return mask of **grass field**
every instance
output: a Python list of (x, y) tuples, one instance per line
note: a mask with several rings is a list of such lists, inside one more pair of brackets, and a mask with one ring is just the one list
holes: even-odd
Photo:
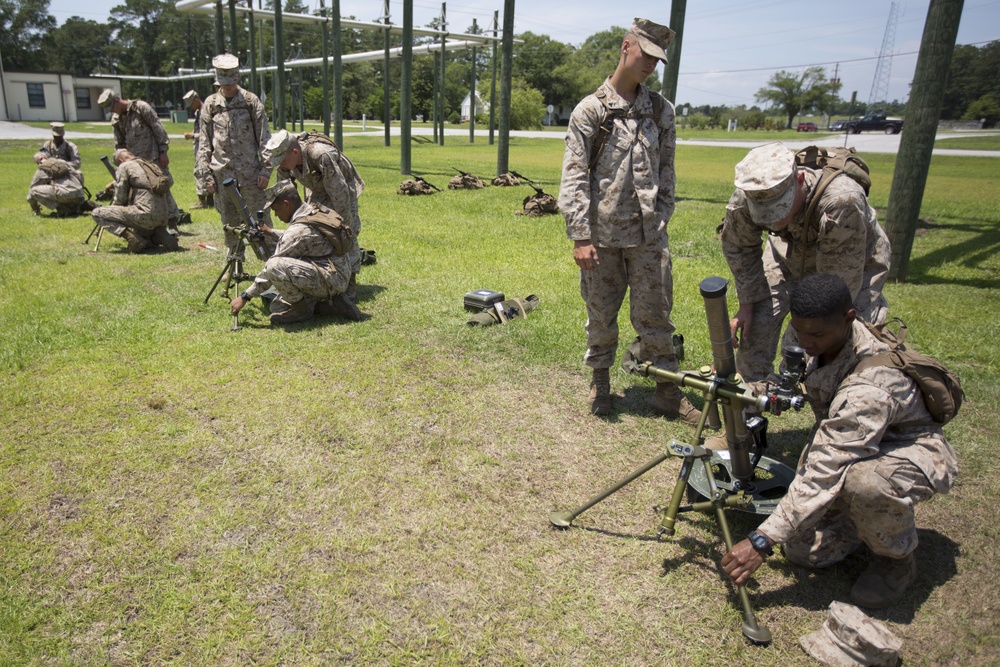
[[(25, 200), (34, 142), (0, 142), (0, 309), (0, 665), (724, 665), (811, 665), (796, 639), (822, 625), (829, 602), (843, 599), (866, 563), (854, 557), (827, 572), (807, 573), (776, 556), (758, 572), (750, 588), (759, 619), (775, 636), (769, 648), (752, 647), (741, 637), (739, 606), (718, 565), (723, 549), (712, 518), (686, 515), (672, 540), (657, 541), (654, 505), (666, 502), (680, 464), (671, 460), (581, 516), (570, 531), (550, 529), (548, 514), (573, 507), (661, 452), (671, 438), (687, 438), (691, 429), (650, 415), (651, 381), (612, 371), (617, 411), (606, 421), (588, 415), (585, 399), (589, 377), (582, 365), (584, 312), (563, 221), (514, 216), (528, 188), (446, 191), (431, 197), (397, 197), (399, 145), (384, 149), (380, 138), (347, 137), (345, 147), (369, 185), (361, 200), (362, 246), (377, 250), (378, 262), (360, 274), (359, 307), (372, 317), (358, 324), (328, 319), (272, 330), (256, 301), (234, 333), (224, 299), (202, 303), (225, 258), (196, 244), (223, 245), (216, 213), (199, 210), (181, 233), (182, 253), (127, 255), (122, 241), (106, 235), (98, 254), (82, 244), (91, 220), (32, 217)], [(944, 157), (933, 161), (908, 283), (887, 286), (892, 313), (908, 320), (911, 342), (959, 371), (969, 396), (960, 416), (945, 429), (961, 459), (960, 481), (952, 493), (918, 507), (920, 578), (898, 605), (875, 615), (902, 638), (905, 665), (989, 665), (999, 653), (1000, 586), (995, 573), (998, 528), (991, 518), (1000, 489), (995, 447), (1000, 427), (992, 395), (1000, 383), (995, 321), (1000, 308), (1000, 160)], [(683, 147), (678, 150), (678, 206), (670, 227), (675, 279), (675, 321), (685, 336), (688, 368), (710, 363), (710, 349), (697, 284), (704, 276), (729, 275), (715, 235), (743, 149)], [(495, 148), (451, 139), (446, 147), (414, 143), (412, 169), (443, 188), (455, 166), (487, 177), (495, 170)], [(482, 287), (541, 298), (530, 319), (485, 329), (465, 327), (462, 294)], [(512, 139), (510, 167), (557, 190), (561, 141)], [(794, 463), (810, 421), (802, 414), (772, 419), (771, 457)], [(195, 202), (189, 149), (170, 152), (180, 206)], [(108, 181), (97, 158), (110, 151), (107, 140), (79, 141), (91, 191)], [(873, 204), (885, 210), (894, 157), (866, 154), (874, 175)], [(744, 536), (760, 518), (734, 515), (734, 534)], [(633, 336), (623, 312), (622, 345)]]

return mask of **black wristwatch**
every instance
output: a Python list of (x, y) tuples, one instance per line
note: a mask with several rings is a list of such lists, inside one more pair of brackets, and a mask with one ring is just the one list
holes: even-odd
[(767, 557), (773, 555), (773, 549), (769, 539), (762, 533), (756, 530), (749, 533), (748, 537), (754, 549), (763, 557)]

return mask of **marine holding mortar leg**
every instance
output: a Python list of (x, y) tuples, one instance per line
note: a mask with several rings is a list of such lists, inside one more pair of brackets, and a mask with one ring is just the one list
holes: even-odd
[[(609, 369), (614, 363), (618, 342), (618, 314), (627, 290), (630, 294), (631, 321), (641, 340), (641, 357), (666, 370), (677, 371), (678, 363), (672, 340), (672, 267), (666, 228), (675, 206), (675, 175), (674, 164), (676, 137), (673, 105), (642, 83), (661, 61), (666, 62), (666, 49), (675, 34), (668, 27), (637, 18), (622, 41), (617, 69), (596, 92), (580, 102), (571, 115), (567, 136), (558, 206), (566, 219), (568, 237), (574, 242), (573, 257), (580, 270), (581, 293), (588, 311), (586, 365), (593, 369), (589, 408), (593, 414), (606, 415), (611, 412)], [(701, 414), (673, 384), (659, 385), (651, 404), (658, 413), (696, 425)]]
[(292, 180), (282, 180), (266, 191), (264, 204), (280, 219), (290, 225), (285, 231), (276, 231), (265, 225), (261, 227), (264, 232), (279, 238), (275, 251), (251, 286), (231, 302), (231, 311), (234, 316), (253, 298), (259, 296), (273, 286), (278, 295), (271, 303), (270, 323), (275, 324), (288, 324), (306, 321), (317, 315), (335, 315), (354, 321), (362, 320), (362, 314), (343, 294), (349, 283), (351, 272), (349, 253), (353, 239), (351, 229), (337, 213), (321, 205), (303, 203)]
[(319, 132), (306, 132), (295, 136), (282, 129), (274, 134), (266, 145), (264, 155), (270, 167), (278, 169), (277, 179), (292, 179), (302, 183), (305, 188), (307, 203), (324, 206), (333, 210), (352, 228), (355, 241), (349, 255), (352, 270), (349, 284), (345, 296), (353, 301), (356, 297), (356, 282), (362, 259), (358, 239), (361, 229), (358, 200), (366, 185), (351, 161), (330, 138)]
[(805, 394), (817, 418), (811, 438), (800, 457), (795, 478), (776, 509), (749, 538), (735, 545), (722, 561), (725, 571), (738, 584), (744, 583), (776, 544), (782, 544), (786, 559), (805, 567), (822, 568), (840, 561), (864, 543), (874, 555), (867, 571), (857, 580), (849, 595), (854, 603), (871, 608), (887, 607), (901, 597), (917, 575), (913, 552), (918, 547), (913, 505), (950, 490), (957, 475), (957, 457), (930, 413), (918, 384), (902, 370), (878, 364), (856, 371), (859, 362), (890, 349), (858, 321), (852, 293), (842, 278), (829, 274), (815, 274), (802, 280), (790, 294), (791, 323), (806, 354)]

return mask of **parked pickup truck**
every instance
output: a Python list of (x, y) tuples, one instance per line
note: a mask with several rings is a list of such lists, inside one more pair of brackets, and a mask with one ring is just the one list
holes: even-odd
[(850, 120), (845, 122), (842, 129), (849, 134), (857, 134), (863, 131), (882, 131), (887, 134), (896, 134), (902, 131), (903, 124), (903, 120), (896, 118), (887, 118), (885, 114), (880, 112), (876, 112), (865, 116), (858, 120)]

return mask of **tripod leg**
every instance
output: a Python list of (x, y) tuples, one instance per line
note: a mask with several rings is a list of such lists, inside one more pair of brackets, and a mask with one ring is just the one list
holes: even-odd
[(605, 499), (661, 463), (672, 455), (666, 453), (659, 456), (621, 480), (611, 487), (593, 497), (580, 507), (570, 512), (556, 512), (550, 515), (550, 522), (555, 526), (561, 528), (568, 528), (574, 519), (588, 509)]
[(97, 237), (94, 249), (94, 253), (98, 252), (103, 235), (104, 229), (102, 226), (97, 233)]
[[(753, 643), (758, 644), (766, 644), (771, 642), (772, 636), (768, 629), (758, 624), (745, 585), (738, 585), (738, 593), (743, 611), (744, 621), (741, 632)], [(716, 515), (723, 537), (727, 552), (733, 548), (733, 542), (722, 503), (715, 502)], [(704, 464), (706, 468), (706, 473), (710, 478), (714, 493), (718, 493), (711, 470), (711, 465), (708, 459), (704, 459)]]
[(89, 245), (89, 241), (98, 230), (100, 226), (99, 224), (95, 224), (94, 228), (91, 231), (83, 243), (85, 245)]
[(204, 303), (207, 304), (211, 296), (227, 272), (231, 272), (233, 268), (233, 260), (228, 260), (222, 271), (219, 275), (212, 287), (204, 299)]

